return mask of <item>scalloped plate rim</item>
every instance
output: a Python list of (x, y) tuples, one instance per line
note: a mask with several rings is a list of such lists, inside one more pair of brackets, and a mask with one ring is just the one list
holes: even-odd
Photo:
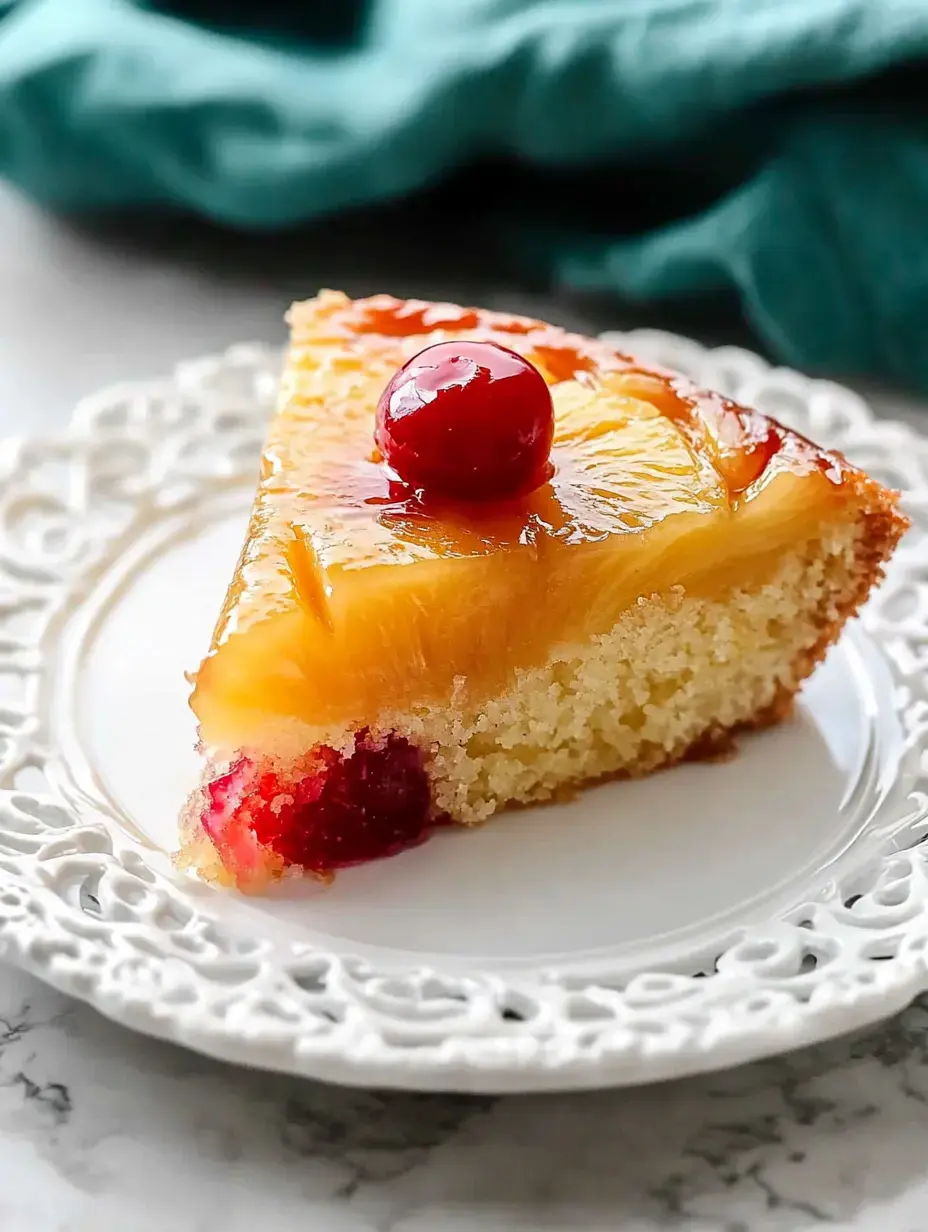
[[(22, 873), (11, 873), (18, 857), (0, 853), (0, 953), (8, 960), (132, 1029), (232, 1062), (357, 1085), (482, 1092), (561, 1090), (635, 1084), (721, 1068), (815, 1042), (890, 1016), (928, 988), (925, 934), (917, 931), (918, 910), (886, 931), (901, 938), (899, 950), (884, 961), (865, 963), (869, 978), (851, 986), (837, 978), (822, 978), (807, 996), (773, 1002), (754, 1018), (735, 1015), (730, 1005), (704, 1009), (705, 1023), (686, 1026), (685, 1015), (678, 1015), (680, 1029), (627, 1040), (615, 1031), (589, 1048), (551, 1022), (454, 1035), (427, 1047), (391, 1044), (375, 984), (382, 977), (348, 961), (307, 954), (310, 966), (322, 958), (334, 993), (325, 986), (323, 996), (342, 997), (346, 1020), (358, 1030), (327, 1035), (295, 1034), (248, 1016), (245, 1000), (234, 1017), (206, 1021), (189, 993), (194, 964), (158, 937), (161, 953), (143, 962), (127, 940), (139, 925), (117, 915), (96, 922), (55, 890), (56, 878), (69, 878), (68, 855), (56, 854), (54, 834), (100, 829), (99, 820), (70, 815), (60, 800), (19, 788), (0, 792), (0, 836), (31, 844), (36, 827), (46, 826), (33, 852), (22, 852)], [(252, 366), (266, 405), (276, 350), (247, 344), (181, 364), (174, 378), (116, 385), (82, 401), (70, 432), (43, 440), (22, 438), (0, 450), (0, 473), (15, 472), (18, 450), (92, 452), (103, 434), (101, 414), (114, 404), (153, 406), (159, 399), (192, 400), (198, 410), (228, 406), (229, 394), (197, 388), (196, 381)], [(673, 356), (710, 370), (715, 355), (721, 371), (742, 365), (740, 376), (812, 405), (831, 396), (847, 420), (847, 435), (901, 465), (902, 443), (928, 443), (907, 425), (873, 420), (860, 399), (833, 383), (811, 380), (738, 348), (705, 349), (697, 343), (658, 330), (621, 334), (664, 363)], [(96, 854), (91, 843), (83, 862), (99, 858), (105, 877), (150, 884), (136, 853), (119, 848)], [(880, 882), (893, 860), (909, 860), (910, 881), (921, 875), (924, 853), (915, 845), (877, 860), (868, 895), (882, 893), (896, 881)], [(884, 644), (911, 654), (918, 624), (912, 616), (876, 620)], [(478, 981), (482, 1010), (498, 1013), (521, 989), (496, 976)], [(917, 543), (906, 542), (893, 574), (904, 579), (927, 559), (920, 533)], [(918, 696), (900, 702), (910, 720), (910, 755), (924, 750), (926, 726), (913, 716)], [(23, 742), (25, 765), (44, 764), (29, 722), (10, 739)], [(144, 417), (126, 439), (157, 454), (157, 434)], [(924, 773), (912, 785), (911, 827), (925, 820)], [(282, 1001), (291, 986), (264, 974), (265, 984), (256, 975), (257, 997), (274, 994)], [(906, 493), (919, 510), (928, 510), (928, 487), (919, 471)], [(13, 646), (13, 671), (29, 682), (28, 644)], [(451, 983), (439, 971), (411, 972), (422, 995), (430, 981)], [(910, 661), (899, 686), (917, 695), (919, 676)], [(84, 576), (77, 571), (58, 587), (58, 604)], [(57, 583), (21, 581), (22, 590), (54, 591)], [(772, 921), (767, 930), (776, 937), (797, 926)], [(928, 877), (914, 905), (928, 907)], [(116, 499), (138, 504), (144, 497), (117, 491)], [(885, 610), (904, 584), (887, 587)], [(158, 500), (158, 483), (145, 489), (144, 499)], [(232, 953), (222, 961), (258, 962)], [(4, 826), (2, 806), (18, 824)], [(357, 995), (367, 980), (370, 1003)], [(20, 571), (42, 569), (19, 561)], [(49, 621), (59, 610), (50, 600)], [(152, 896), (162, 891), (156, 876)], [(129, 963), (121, 980), (119, 962)]]

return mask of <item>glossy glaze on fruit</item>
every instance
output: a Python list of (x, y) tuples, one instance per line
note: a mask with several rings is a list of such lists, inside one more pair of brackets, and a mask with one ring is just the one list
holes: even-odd
[[(462, 680), (474, 696), (491, 696), (510, 672), (544, 662), (555, 641), (581, 641), (608, 628), (646, 583), (653, 591), (681, 583), (694, 593), (716, 594), (733, 577), (763, 576), (768, 558), (842, 499), (843, 464), (762, 415), (694, 387), (677, 375), (646, 368), (604, 344), (526, 318), (380, 297), (357, 303), (330, 292), (293, 310), (293, 338), (279, 414), (272, 426), (247, 543), (192, 700), (207, 743), (238, 747), (275, 720), (299, 719), (313, 729), (347, 723), (362, 727), (371, 714), (449, 696)], [(375, 412), (381, 394), (401, 366), (424, 347), (449, 339), (498, 343), (523, 355), (544, 374), (556, 409), (551, 480), (515, 499), (476, 502), (431, 498), (398, 481), (373, 446)]]
[(374, 440), (392, 472), (423, 501), (441, 499), (483, 503), (528, 495), (550, 479), (554, 471), (549, 459), (554, 433), (554, 411), (550, 390), (541, 373), (525, 357), (495, 342), (465, 340), (436, 343), (415, 355), (396, 371), (380, 397), (375, 418)]

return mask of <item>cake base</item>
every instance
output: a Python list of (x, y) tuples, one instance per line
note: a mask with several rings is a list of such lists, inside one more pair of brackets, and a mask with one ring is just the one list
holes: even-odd
[[(450, 699), (409, 712), (384, 712), (366, 729), (316, 729), (294, 722), (268, 738), (259, 756), (245, 749), (214, 760), (183, 815), (181, 863), (211, 880), (253, 890), (282, 875), (330, 876), (334, 868), (389, 854), (422, 841), (436, 823), (481, 824), (500, 809), (558, 799), (602, 778), (642, 776), (687, 759), (716, 757), (732, 749), (736, 733), (773, 724), (789, 713), (795, 693), (870, 591), (898, 530), (893, 512), (877, 510), (832, 527), (783, 556), (763, 585), (707, 597), (672, 588), (669, 593), (639, 598), (609, 631), (583, 645), (556, 648), (542, 667), (514, 673), (507, 692), (476, 705), (467, 701), (466, 681), (456, 680)], [(415, 805), (404, 811), (396, 805), (400, 788)], [(301, 864), (294, 852), (309, 853)]]
[(688, 595), (680, 589), (638, 600), (608, 632), (586, 645), (559, 648), (542, 668), (517, 674), (508, 692), (477, 707), (440, 706), (422, 713), (384, 715), (384, 730), (396, 731), (432, 753), (429, 765), (435, 808), (463, 824), (477, 824), (508, 804), (537, 802), (608, 776), (638, 777), (688, 758), (714, 755), (740, 731), (770, 725), (788, 714), (794, 695), (871, 588), (873, 571), (864, 567), (869, 538), (864, 527), (854, 523), (795, 548), (762, 586), (751, 590), (733, 589), (713, 599)]

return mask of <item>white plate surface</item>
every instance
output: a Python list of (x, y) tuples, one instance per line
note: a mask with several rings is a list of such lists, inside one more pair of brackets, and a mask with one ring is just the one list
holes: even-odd
[(186, 365), (170, 380), (107, 392), (81, 406), (68, 439), (8, 445), (0, 460), (0, 860), (0, 944), (7, 956), (121, 1021), (228, 1059), (348, 1082), (478, 1090), (530, 1090), (632, 1083), (724, 1065), (845, 1030), (893, 1011), (928, 985), (923, 750), (925, 724), (925, 442), (902, 426), (874, 423), (859, 399), (835, 386), (769, 368), (746, 351), (708, 351), (668, 335), (643, 334), (624, 344), (777, 414), (902, 488), (915, 523), (882, 591), (808, 684), (794, 721), (743, 741), (740, 756), (724, 764), (684, 766), (640, 783), (602, 785), (568, 804), (515, 812), (474, 833), (448, 832), (395, 859), (342, 873), (331, 887), (287, 883), (266, 899), (217, 892), (172, 869), (177, 809), (199, 773), (183, 672), (199, 660), (244, 533), (257, 449), (275, 384), (276, 356), (253, 347)]

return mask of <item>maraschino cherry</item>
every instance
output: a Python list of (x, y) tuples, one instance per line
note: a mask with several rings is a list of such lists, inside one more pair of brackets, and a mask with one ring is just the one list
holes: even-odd
[(391, 379), (379, 400), (374, 439), (385, 460), (399, 478), (426, 498), (483, 501), (513, 498), (534, 490), (549, 479), (552, 472), (549, 457), (554, 431), (554, 413), (550, 391), (540, 372), (521, 355), (497, 343), (473, 341), (446, 341), (428, 347), (409, 360)]

